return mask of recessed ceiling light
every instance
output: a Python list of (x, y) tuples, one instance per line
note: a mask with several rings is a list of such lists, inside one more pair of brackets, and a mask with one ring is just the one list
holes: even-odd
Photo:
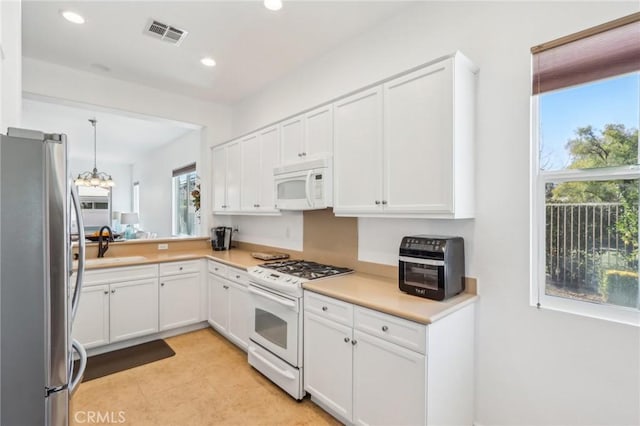
[(201, 63), (206, 66), (210, 67), (214, 67), (216, 64), (215, 60), (213, 58), (209, 57), (205, 57), (201, 59)]
[(276, 11), (281, 9), (283, 5), (281, 0), (264, 0), (264, 4), (265, 8), (270, 9), (268, 10)]
[(61, 15), (67, 20), (70, 22), (77, 24), (81, 24), (85, 23), (85, 19), (80, 15), (79, 14), (72, 11), (61, 11)]

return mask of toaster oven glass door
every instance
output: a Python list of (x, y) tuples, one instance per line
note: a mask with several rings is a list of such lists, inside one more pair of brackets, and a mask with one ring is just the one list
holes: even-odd
[(444, 278), (444, 261), (438, 260), (401, 257), (400, 262), (402, 276), (402, 280), (405, 285), (436, 291), (443, 288)]

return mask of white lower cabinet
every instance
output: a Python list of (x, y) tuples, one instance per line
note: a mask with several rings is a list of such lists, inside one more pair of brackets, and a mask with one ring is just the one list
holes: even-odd
[(159, 314), (159, 330), (163, 331), (196, 323), (201, 320), (201, 305), (200, 301), (202, 293), (200, 267), (200, 260), (166, 263), (160, 265)]
[(87, 348), (91, 348), (150, 334), (158, 332), (158, 265), (149, 265), (93, 270), (86, 272), (77, 315), (72, 326), (72, 336)]
[(304, 290), (304, 387), (315, 402), (341, 421), (348, 424), (373, 425), (451, 425), (473, 424), (473, 347), (474, 312), (472, 304), (449, 315), (428, 326)]
[(361, 425), (418, 425), (425, 424), (426, 414), (426, 393), (425, 356), (354, 329), (353, 339), (356, 343), (353, 347), (353, 423)]
[(97, 286), (84, 287), (81, 293), (80, 303), (72, 329), (73, 337), (83, 344), (86, 349), (107, 344), (109, 343), (109, 285), (95, 285)]
[(248, 277), (245, 271), (221, 265), (216, 262), (209, 261), (208, 287), (209, 293), (209, 309), (208, 320), (211, 326), (241, 348), (247, 350), (249, 338), (249, 310)]
[(343, 419), (348, 420), (352, 419), (352, 410), (353, 404), (352, 393), (353, 371), (351, 338), (352, 328), (305, 311), (304, 318), (304, 386), (306, 391), (312, 395), (315, 401), (320, 403), (326, 409)]
[(158, 278), (149, 279), (115, 284), (111, 284), (110, 307), (110, 342), (115, 342), (158, 332)]

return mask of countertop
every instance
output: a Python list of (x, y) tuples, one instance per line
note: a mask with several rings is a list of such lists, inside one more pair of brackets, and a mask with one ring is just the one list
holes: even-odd
[[(429, 324), (476, 301), (477, 295), (469, 293), (462, 293), (443, 302), (435, 301), (406, 294), (399, 290), (397, 280), (363, 273), (357, 272), (347, 275), (316, 281), (307, 282), (303, 285), (304, 289), (409, 320), (424, 324)], [(121, 261), (110, 262), (108, 257), (98, 263), (90, 259), (86, 269), (88, 270), (197, 259), (209, 259), (220, 262), (233, 267), (244, 269), (264, 263), (265, 261), (253, 258), (248, 250), (234, 249), (226, 251), (214, 251), (210, 249), (197, 249), (186, 251), (178, 251), (163, 253), (143, 253), (144, 259), (138, 258), (129, 260), (123, 256)], [(74, 269), (78, 263), (74, 261)]]

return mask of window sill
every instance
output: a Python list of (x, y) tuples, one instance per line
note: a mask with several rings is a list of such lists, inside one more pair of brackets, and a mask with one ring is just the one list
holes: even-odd
[(640, 310), (631, 308), (608, 305), (568, 299), (546, 295), (541, 295), (539, 305), (532, 301), (531, 306), (535, 307), (542, 310), (550, 310), (572, 314), (631, 326), (640, 328)]

